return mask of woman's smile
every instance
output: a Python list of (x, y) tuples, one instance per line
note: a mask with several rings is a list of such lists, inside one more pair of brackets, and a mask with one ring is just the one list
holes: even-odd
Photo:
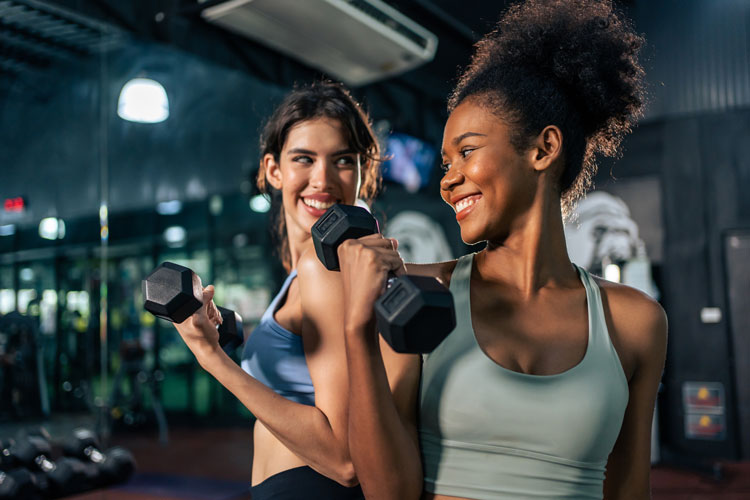
[(476, 205), (482, 198), (482, 194), (476, 194), (474, 195), (466, 196), (459, 199), (458, 201), (454, 202), (454, 209), (456, 212), (456, 220), (460, 221), (469, 215), (473, 210)]

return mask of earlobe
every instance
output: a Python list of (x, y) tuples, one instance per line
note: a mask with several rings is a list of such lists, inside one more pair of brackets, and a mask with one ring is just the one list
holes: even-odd
[(278, 164), (272, 154), (266, 154), (263, 159), (266, 181), (275, 189), (280, 190), (282, 186), (282, 181), (281, 170)]

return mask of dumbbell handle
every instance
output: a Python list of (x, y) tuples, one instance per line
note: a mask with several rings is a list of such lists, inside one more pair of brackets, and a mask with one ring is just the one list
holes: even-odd
[(41, 470), (46, 473), (55, 470), (56, 466), (54, 462), (53, 462), (44, 455), (42, 454), (34, 458), (34, 461), (39, 468)]
[[(219, 312), (222, 316), (224, 323), (220, 326), (218, 326), (219, 336), (219, 344), (225, 351), (230, 352), (240, 346), (244, 342), (243, 326), (243, 321), (240, 315), (234, 311), (220, 306), (217, 306)], [(229, 332), (226, 327), (232, 320), (236, 331), (234, 332)]]
[(84, 450), (84, 454), (93, 462), (98, 464), (104, 461), (104, 456), (101, 451), (97, 448), (93, 446), (87, 446)]

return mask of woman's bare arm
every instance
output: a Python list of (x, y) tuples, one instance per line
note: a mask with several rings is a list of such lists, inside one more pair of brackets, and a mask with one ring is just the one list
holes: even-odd
[(382, 286), (389, 270), (403, 270), (403, 264), (390, 242), (378, 234), (343, 243), (339, 251), (345, 295), (345, 333), (349, 380), (349, 448), (362, 489), (368, 499), (417, 499), (421, 496), (423, 480), (416, 426), (417, 393), (421, 367), (419, 356), (395, 354), (380, 338), (376, 331), (373, 304), (382, 291)]
[(632, 361), (632, 373), (629, 380), (629, 398), (620, 433), (608, 461), (604, 486), (605, 500), (629, 499), (650, 500), (650, 451), (652, 419), (656, 396), (665, 361), (667, 338), (667, 318), (660, 305), (640, 292), (626, 287), (606, 285), (602, 287), (610, 313), (611, 324), (619, 344), (621, 356)]
[[(248, 374), (220, 349), (218, 342), (218, 333), (214, 325), (215, 312), (212, 301), (214, 287), (207, 287), (204, 291), (204, 306), (176, 328), (202, 367), (238, 398), (259, 421), (278, 439), (302, 460), (319, 472), (346, 486), (356, 485), (353, 466), (349, 458), (346, 434), (346, 389), (347, 377), (344, 369), (339, 375), (339, 381), (345, 385), (339, 388), (331, 385), (325, 374), (319, 375), (319, 367), (324, 365), (326, 358), (331, 360), (331, 373), (345, 367), (345, 357), (343, 343), (343, 319), (339, 316), (339, 325), (335, 330), (339, 336), (338, 344), (311, 331), (310, 323), (303, 319), (303, 340), (316, 393), (316, 406), (305, 405), (291, 401), (278, 394)], [(319, 337), (317, 340), (304, 340), (304, 333)], [(338, 391), (340, 395), (337, 401), (329, 395)]]

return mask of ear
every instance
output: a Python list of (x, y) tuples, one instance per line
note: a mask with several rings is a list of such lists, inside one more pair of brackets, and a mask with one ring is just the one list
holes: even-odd
[(561, 130), (557, 126), (551, 125), (547, 125), (537, 137), (534, 142), (534, 152), (533, 165), (535, 170), (540, 172), (548, 169), (555, 164), (562, 155), (563, 139)]
[(282, 178), (280, 166), (276, 161), (273, 155), (269, 153), (263, 156), (263, 164), (266, 181), (274, 188), (278, 190), (282, 189)]
[(363, 159), (361, 154), (358, 154), (357, 157), (358, 166), (358, 170), (357, 174), (358, 176), (356, 190), (356, 197), (359, 198), (361, 193), (361, 189), (365, 179), (366, 173), (371, 166), (373, 160), (366, 158)]

